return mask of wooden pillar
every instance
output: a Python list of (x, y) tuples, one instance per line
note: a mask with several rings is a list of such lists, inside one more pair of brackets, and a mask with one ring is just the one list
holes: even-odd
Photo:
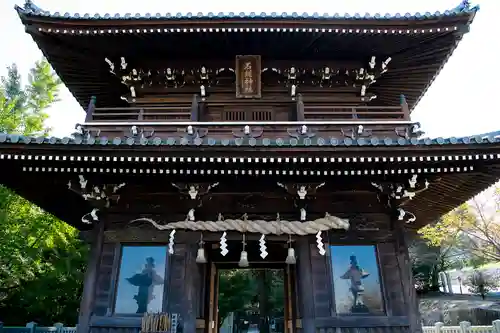
[(93, 120), (93, 114), (95, 110), (96, 98), (95, 96), (92, 96), (87, 109), (86, 113), (85, 122), (89, 122)]
[(185, 271), (184, 290), (183, 313), (184, 321), (183, 333), (196, 333), (196, 317), (199, 299), (199, 272), (196, 261), (196, 252), (198, 247), (196, 243), (194, 244), (190, 244), (186, 246), (185, 261)]
[(298, 287), (299, 301), (302, 305), (302, 333), (315, 333), (315, 317), (314, 306), (313, 283), (311, 268), (311, 263), (310, 246), (307, 237), (302, 237), (297, 240), (297, 248), (296, 246), (297, 253)]
[(77, 333), (88, 333), (94, 303), (96, 284), (98, 276), (98, 272), (101, 256), (103, 246), (104, 234), (104, 222), (100, 221), (99, 223), (94, 225), (92, 236), (91, 250), (87, 267), (85, 272), (83, 293), (80, 305), (80, 311), (77, 329)]
[(196, 122), (200, 121), (200, 113), (199, 100), (199, 96), (195, 94), (192, 99), (190, 114), (190, 120), (194, 122)]
[(418, 301), (415, 288), (415, 283), (412, 272), (412, 267), (408, 251), (407, 232), (403, 223), (397, 220), (393, 222), (396, 238), (396, 253), (399, 266), (402, 283), (405, 302), (407, 306), (408, 316), (410, 323), (410, 333), (422, 333), (422, 328), (421, 319), (419, 310)]
[(304, 109), (304, 105), (303, 98), (301, 94), (298, 94), (297, 98), (295, 114), (292, 120), (293, 121), (303, 121), (305, 120)]
[(406, 99), (404, 95), (400, 95), (400, 102), (401, 108), (403, 115), (403, 120), (407, 120), (407, 121), (411, 120), (409, 107), (407, 103)]

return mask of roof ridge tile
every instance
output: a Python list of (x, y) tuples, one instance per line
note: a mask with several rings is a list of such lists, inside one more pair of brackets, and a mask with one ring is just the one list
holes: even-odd
[(462, 15), (474, 13), (479, 10), (479, 6), (470, 6), (469, 1), (465, 0), (461, 2), (458, 6), (450, 10), (420, 13), (420, 12), (411, 13), (407, 12), (403, 14), (401, 13), (387, 14), (377, 13), (372, 14), (368, 13), (362, 14), (358, 12), (353, 14), (346, 13), (344, 14), (336, 13), (332, 14), (328, 13), (320, 14), (317, 12), (312, 13), (284, 12), (280, 14), (276, 12), (267, 13), (262, 11), (258, 16), (255, 12), (220, 12), (216, 14), (212, 12), (205, 13), (199, 12), (195, 14), (191, 12), (183, 13), (180, 12), (163, 14), (159, 13), (154, 14), (150, 13), (143, 14), (137, 13), (133, 14), (131, 13), (110, 15), (110, 13), (101, 14), (97, 13), (93, 15), (89, 13), (82, 14), (80, 13), (71, 14), (68, 12), (63, 13), (46, 11), (37, 6), (30, 0), (26, 0), (25, 5), (22, 7), (16, 5), (15, 8), (18, 13), (31, 16), (42, 16), (56, 18), (91, 20), (140, 20), (149, 19), (153, 20), (158, 19), (166, 20), (183, 19), (211, 19), (215, 18), (226, 19), (236, 18), (247, 19), (274, 19), (278, 18), (287, 19), (306, 19), (341, 20), (419, 20), (432, 19)]

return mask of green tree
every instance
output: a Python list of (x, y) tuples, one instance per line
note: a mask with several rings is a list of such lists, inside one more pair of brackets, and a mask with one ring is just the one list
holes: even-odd
[(438, 272), (449, 269), (453, 264), (452, 254), (453, 250), (452, 246), (444, 247), (429, 245), (423, 238), (417, 238), (412, 243), (409, 249), (410, 258), (412, 263), (412, 270), (418, 293), (425, 293), (431, 291), (439, 291), (439, 285)]
[(440, 247), (448, 247), (453, 246), (461, 250), (462, 254), (468, 257), (468, 261), (475, 266), (488, 262), (496, 262), (500, 261), (500, 225), (499, 221), (500, 213), (500, 189), (497, 185), (492, 196), (487, 198), (473, 198), (470, 203), (463, 204), (449, 213), (443, 216), (437, 223), (429, 225), (419, 230), (419, 233), (427, 240), (430, 245)]
[[(7, 324), (19, 325), (34, 320), (41, 324), (50, 324), (59, 320), (69, 324), (76, 321), (82, 285), (82, 279), (87, 248), (78, 238), (78, 231), (4, 187), (0, 185), (0, 263), (0, 311), (3, 321)], [(28, 135), (46, 135), (51, 130), (44, 124), (48, 116), (46, 111), (57, 99), (60, 83), (47, 61), (41, 60), (28, 72), (28, 83), (23, 86), (20, 74), (15, 64), (7, 68), (7, 75), (0, 79), (0, 131)]]
[(28, 85), (22, 86), (21, 76), (15, 63), (7, 68), (7, 75), (1, 78), (0, 91), (0, 131), (11, 133), (18, 133), (26, 135), (37, 135), (49, 133), (50, 128), (46, 127), (45, 121), (48, 117), (47, 110), (54, 102), (58, 101), (58, 95), (61, 82), (59, 78), (54, 74), (48, 62), (44, 60), (35, 63), (35, 66), (28, 72)]
[[(283, 316), (285, 298), (284, 291), (284, 279), (283, 270), (243, 269), (220, 270), (219, 279), (219, 298), (218, 303), (220, 320), (220, 325), (230, 312), (234, 312), (237, 316), (241, 317), (247, 312), (259, 312), (261, 319), (276, 316)], [(261, 325), (261, 332), (265, 331), (269, 321), (265, 320)]]
[(468, 276), (464, 282), (464, 285), (468, 287), (470, 291), (474, 294), (481, 296), (484, 301), (488, 293), (495, 290), (500, 287), (500, 277), (483, 271), (476, 270), (469, 276)]
[(242, 312), (249, 308), (255, 295), (256, 295), (257, 287), (256, 281), (250, 269), (229, 269), (220, 271), (219, 278), (219, 297), (218, 301), (220, 325), (230, 312)]

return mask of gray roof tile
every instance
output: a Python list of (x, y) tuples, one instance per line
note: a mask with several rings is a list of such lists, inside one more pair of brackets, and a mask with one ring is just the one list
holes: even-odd
[(150, 13), (142, 14), (138, 13), (114, 14), (91, 14), (87, 13), (83, 14), (77, 13), (73, 14), (56, 12), (52, 13), (44, 10), (38, 7), (28, 0), (23, 7), (17, 6), (15, 7), (18, 13), (31, 16), (40, 16), (64, 19), (95, 20), (143, 20), (147, 19), (154, 20), (188, 20), (221, 19), (270, 19), (294, 19), (299, 20), (303, 19), (332, 20), (415, 20), (436, 19), (474, 13), (479, 10), (479, 6), (470, 6), (469, 1), (465, 0), (461, 2), (458, 6), (450, 10), (432, 12), (419, 13), (404, 13), (388, 14), (376, 13), (372, 14), (368, 13), (356, 13), (352, 14), (346, 13), (310, 13), (284, 12), (280, 13), (276, 12), (266, 13), (246, 12), (234, 13), (236, 12), (222, 13), (224, 12), (215, 13), (211, 12), (205, 13), (200, 12), (196, 13)]
[(226, 147), (235, 146), (258, 147), (266, 146), (275, 147), (300, 147), (343, 146), (347, 147), (360, 146), (433, 146), (483, 144), (491, 144), (500, 143), (500, 131), (479, 135), (462, 137), (436, 138), (416, 138), (406, 139), (401, 137), (396, 139), (392, 137), (383, 137), (359, 138), (354, 140), (350, 138), (321, 137), (307, 138), (298, 140), (294, 138), (281, 138), (271, 139), (267, 138), (253, 139), (232, 138), (222, 139), (217, 139), (208, 137), (188, 139), (188, 138), (171, 137), (164, 139), (157, 137), (146, 139), (147, 138), (117, 137), (110, 138), (102, 136), (85, 138), (80, 136), (59, 138), (53, 137), (32, 137), (13, 134), (0, 134), (0, 144), (36, 144), (59, 145), (130, 146), (228, 146)]

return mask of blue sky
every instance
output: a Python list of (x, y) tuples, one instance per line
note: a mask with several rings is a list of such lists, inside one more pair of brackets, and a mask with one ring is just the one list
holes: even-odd
[[(500, 0), (484, 0), (472, 3), (481, 5), (481, 9), (471, 27), (471, 32), (467, 34), (454, 54), (413, 113), (412, 119), (421, 122), (426, 133), (431, 137), (442, 136), (458, 136), (483, 133), (500, 129), (500, 113), (496, 104), (498, 91), (495, 83), (500, 74), (500, 41), (496, 27), (500, 10)], [(131, 1), (115, 0), (73, 0), (69, 1), (57, 0), (34, 0), (36, 5), (46, 10), (75, 13), (131, 13), (201, 12), (242, 12), (273, 12), (290, 12), (371, 13), (421, 12), (451, 9), (459, 4), (460, 0), (398, 0), (344, 0), (340, 1), (310, 0), (301, 2), (258, 0), (243, 2), (220, 0), (203, 1), (195, 0), (170, 1), (154, 0)], [(23, 0), (1, 0), (0, 5), (2, 15), (1, 26), (3, 47), (0, 53), (0, 75), (6, 72), (2, 69), (15, 61), (23, 73), (27, 72), (31, 65), (43, 55), (25, 31), (13, 8), (15, 4), (23, 5)], [(65, 88), (62, 93), (62, 101), (51, 107), (49, 123), (54, 129), (53, 134), (61, 137), (72, 133), (76, 122), (83, 122), (84, 112)]]

